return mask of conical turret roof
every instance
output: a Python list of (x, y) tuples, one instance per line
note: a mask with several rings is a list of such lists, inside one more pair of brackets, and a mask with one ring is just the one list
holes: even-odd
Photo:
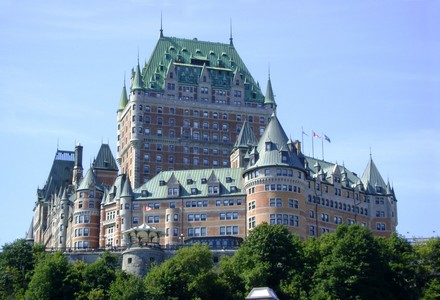
[(295, 149), (291, 150), (288, 146), (289, 139), (288, 138), (275, 114), (273, 114), (270, 121), (258, 143), (257, 148), (258, 158), (256, 162), (248, 167), (251, 168), (265, 166), (284, 165), (294, 167), (298, 169), (304, 169), (298, 157)]
[(267, 85), (266, 92), (266, 93), (264, 101), (264, 105), (270, 105), (273, 107), (271, 108), (276, 108), (276, 104), (272, 87), (270, 76), (269, 77)]
[(97, 184), (97, 180), (96, 175), (93, 171), (92, 169), (89, 169), (86, 174), (82, 179), (80, 184), (77, 189), (78, 190), (87, 190), (94, 186), (98, 189), (101, 190), (103, 189)]
[(247, 121), (245, 121), (241, 129), (233, 148), (235, 149), (240, 148), (247, 148), (252, 145), (256, 145), (257, 143), (257, 139), (256, 139), (254, 134)]
[(385, 192), (386, 185), (383, 179), (371, 157), (364, 172), (361, 179), (366, 191), (369, 193), (378, 193), (378, 188), (379, 186), (382, 190), (381, 194)]
[(133, 81), (131, 89), (133, 91), (137, 90), (141, 90), (143, 89), (143, 85), (142, 76), (139, 64), (139, 61), (136, 68), (136, 70)]
[(124, 109), (128, 102), (126, 86), (124, 82), (124, 85), (122, 91), (120, 102), (120, 104), (118, 108), (118, 111), (122, 111)]

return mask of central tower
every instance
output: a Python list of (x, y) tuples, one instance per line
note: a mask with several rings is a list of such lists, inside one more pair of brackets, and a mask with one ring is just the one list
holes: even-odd
[(244, 121), (248, 122), (249, 127), (257, 138), (263, 134), (275, 106), (265, 100), (258, 84), (253, 78), (238, 54), (230, 38), (230, 43), (217, 43), (164, 36), (162, 31), (149, 61), (142, 66), (138, 63), (131, 73), (129, 89), (124, 85), (117, 115), (118, 126), (117, 159), (121, 167), (121, 172), (127, 174), (134, 187), (138, 187), (161, 171), (189, 169), (214, 168), (230, 167), (229, 158), (230, 152)]

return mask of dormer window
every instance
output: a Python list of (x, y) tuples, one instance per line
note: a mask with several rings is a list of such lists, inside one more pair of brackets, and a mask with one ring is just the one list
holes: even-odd
[(191, 179), (187, 179), (187, 184), (189, 185), (193, 184), (193, 180)]
[(208, 194), (217, 194), (219, 193), (218, 186), (209, 186), (208, 189)]
[(287, 152), (286, 151), (282, 151), (281, 154), (282, 162), (285, 163), (287, 162)]
[(160, 180), (159, 182), (159, 186), (164, 186), (165, 185), (165, 181), (164, 180)]
[(231, 183), (232, 182), (232, 178), (228, 176), (227, 178), (226, 176), (226, 183)]
[(266, 142), (265, 147), (266, 151), (268, 151), (272, 150), (272, 145), (271, 147), (272, 143), (270, 142)]
[(197, 188), (191, 188), (191, 194), (193, 195), (197, 194), (198, 191)]
[(147, 197), (148, 195), (148, 191), (146, 190), (142, 190), (141, 193), (142, 197)]
[(237, 192), (237, 187), (235, 186), (231, 186), (231, 192)]
[(378, 193), (382, 193), (382, 187), (378, 186), (376, 188), (376, 192)]
[(168, 196), (177, 196), (179, 195), (179, 191), (178, 187), (171, 187), (169, 188), (168, 189)]
[(205, 178), (201, 178), (201, 182), (202, 184), (206, 184), (207, 183), (207, 179)]

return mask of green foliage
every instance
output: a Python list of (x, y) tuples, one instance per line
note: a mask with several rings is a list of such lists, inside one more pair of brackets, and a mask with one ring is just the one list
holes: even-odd
[[(220, 277), (224, 280), (229, 277), (233, 278), (233, 282), (228, 289), (234, 293), (236, 298), (244, 298), (249, 291), (254, 287), (261, 286), (270, 286), (279, 296), (284, 294), (281, 286), (288, 286), (293, 287), (287, 281), (294, 277), (302, 271), (302, 250), (299, 240), (291, 234), (285, 226), (263, 223), (252, 230), (250, 234), (231, 260), (220, 264), (221, 268)], [(289, 295), (293, 292), (289, 290)]]
[(202, 246), (197, 244), (191, 247), (179, 249), (176, 256), (151, 269), (144, 279), (146, 291), (148, 299), (166, 299), (170, 297), (180, 299), (193, 299), (198, 297), (202, 299), (223, 299), (222, 293), (219, 292), (219, 284), (217, 276), (213, 270), (212, 255), (207, 246)]
[(142, 279), (132, 274), (122, 271), (116, 272), (116, 278), (110, 285), (109, 294), (110, 300), (135, 300), (146, 299), (144, 284)]
[(71, 295), (67, 294), (67, 285), (64, 280), (68, 272), (69, 265), (64, 255), (60, 252), (57, 252), (51, 255), (47, 255), (37, 263), (34, 273), (30, 282), (29, 287), (25, 294), (25, 299), (71, 299)]
[(317, 265), (313, 278), (311, 293), (311, 299), (386, 299), (390, 298), (387, 284), (383, 277), (385, 264), (380, 255), (378, 244), (369, 230), (356, 225), (349, 226), (343, 225), (338, 227), (334, 234), (330, 235), (326, 235), (320, 243), (320, 248), (322, 260)]
[(417, 287), (417, 264), (416, 266), (417, 258), (414, 249), (406, 239), (395, 234), (394, 234), (389, 238), (376, 238), (380, 246), (381, 256), (387, 266), (385, 275), (384, 273), (385, 280), (389, 285), (389, 291), (395, 299), (419, 299), (420, 290)]
[(115, 255), (105, 252), (102, 257), (91, 264), (86, 264), (82, 262), (76, 262), (74, 266), (67, 272), (66, 280), (69, 284), (69, 293), (75, 295), (75, 299), (108, 299), (109, 297), (108, 292), (111, 284), (116, 278), (116, 273), (119, 267), (118, 259)]
[(5, 299), (9, 298), (14, 299), (19, 299), (24, 297), (24, 293), (28, 286), (36, 262), (40, 257), (44, 255), (44, 247), (38, 244), (31, 245), (23, 239), (18, 239), (12, 243), (3, 245), (3, 251), (0, 255), (0, 298)]
[(440, 299), (440, 238), (435, 238), (429, 240), (424, 243), (419, 243), (414, 246), (415, 251), (418, 261), (417, 268), (418, 266), (418, 285), (420, 288), (422, 295), (422, 299)]
[(195, 299), (244, 299), (253, 287), (267, 286), (273, 289), (281, 299), (440, 299), (440, 238), (433, 239), (414, 245), (396, 234), (388, 238), (374, 237), (368, 229), (354, 225), (340, 225), (335, 232), (302, 241), (292, 235), (285, 226), (262, 224), (255, 228), (232, 257), (224, 256), (217, 267), (212, 263), (212, 255), (207, 246), (197, 245), (179, 250), (175, 256), (161, 264), (153, 267), (144, 279), (119, 270), (120, 263), (115, 255), (107, 253), (90, 265), (80, 261), (70, 265), (60, 251), (53, 254), (46, 253), (41, 245), (30, 246), (23, 239), (5, 245), (0, 256), (0, 299)]

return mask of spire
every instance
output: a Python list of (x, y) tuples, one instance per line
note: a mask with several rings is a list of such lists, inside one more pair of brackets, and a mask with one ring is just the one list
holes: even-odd
[(230, 42), (230, 46), (232, 47), (234, 46), (233, 43), (232, 28), (232, 19), (230, 19), (230, 39), (229, 37)]
[(235, 149), (240, 148), (247, 148), (252, 145), (256, 145), (257, 143), (257, 139), (256, 139), (254, 134), (247, 121), (245, 121), (241, 129), (233, 148)]
[(124, 76), (124, 85), (122, 91), (121, 97), (120, 100), (120, 104), (118, 110), (118, 112), (123, 110), (127, 104), (128, 102), (126, 86), (125, 79), (125, 74)]
[(138, 90), (142, 90), (143, 88), (143, 83), (140, 69), (139, 60), (139, 53), (138, 55), (138, 61), (136, 71), (134, 76), (133, 83), (131, 89), (133, 91)]
[(160, 26), (160, 38), (163, 38), (163, 34), (162, 19), (162, 11), (161, 11)]
[(361, 179), (367, 192), (375, 194), (378, 193), (382, 193), (386, 191), (382, 191), (386, 186), (386, 185), (382, 177), (374, 163), (372, 159), (370, 153), (370, 159), (364, 172)]
[(268, 106), (274, 109), (275, 112), (275, 110), (277, 105), (276, 104), (272, 87), (270, 76), (270, 67), (269, 70), (268, 81), (267, 85), (265, 98), (264, 103), (265, 106)]

